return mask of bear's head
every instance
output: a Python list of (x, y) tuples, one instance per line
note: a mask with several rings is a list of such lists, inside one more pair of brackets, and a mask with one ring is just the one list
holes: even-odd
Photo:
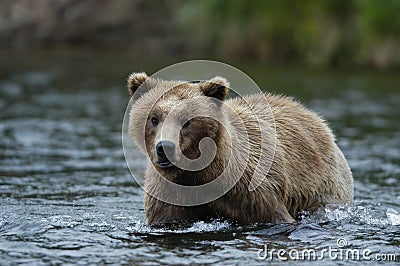
[(225, 114), (222, 110), (223, 102), (227, 95), (229, 84), (227, 80), (221, 77), (215, 77), (208, 80), (192, 82), (182, 81), (168, 81), (149, 77), (144, 73), (132, 73), (128, 79), (128, 89), (131, 96), (132, 106), (129, 119), (129, 133), (138, 146), (148, 157), (158, 171), (171, 172), (176, 172), (177, 168), (186, 170), (195, 171), (205, 168), (216, 153), (218, 144), (224, 129), (223, 123)]

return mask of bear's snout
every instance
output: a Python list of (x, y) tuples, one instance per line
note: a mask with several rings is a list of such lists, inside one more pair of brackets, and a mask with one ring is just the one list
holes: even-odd
[(171, 159), (173, 162), (175, 155), (175, 145), (172, 141), (162, 140), (157, 143), (156, 148), (157, 158), (158, 156), (157, 164), (162, 167), (167, 167), (172, 166)]

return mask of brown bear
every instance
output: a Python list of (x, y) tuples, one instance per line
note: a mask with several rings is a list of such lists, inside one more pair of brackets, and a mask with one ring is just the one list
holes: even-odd
[[(156, 226), (216, 218), (227, 219), (237, 224), (294, 222), (300, 211), (312, 211), (327, 204), (351, 204), (353, 197), (353, 178), (349, 167), (342, 153), (336, 144), (333, 133), (322, 118), (291, 98), (285, 96), (260, 93), (256, 95), (226, 99), (229, 86), (227, 79), (218, 76), (209, 80), (195, 82), (162, 80), (149, 77), (144, 73), (132, 73), (128, 79), (128, 88), (133, 102), (130, 111), (128, 132), (141, 150), (147, 155), (149, 162), (145, 177), (145, 208), (149, 226)], [(172, 190), (166, 188), (172, 183), (181, 188), (188, 188), (210, 184), (223, 174), (223, 180), (219, 184), (204, 192), (181, 195), (180, 189)], [(202, 153), (207, 154), (198, 169), (188, 169), (178, 164), (183, 157), (189, 161), (201, 157)], [(198, 198), (207, 197), (207, 191), (211, 194), (217, 191), (221, 196), (204, 200), (201, 204), (189, 204), (188, 197)], [(202, 145), (203, 139), (212, 140), (214, 145)], [(251, 189), (252, 178), (256, 178), (258, 184)], [(179, 204), (172, 200), (181, 198), (183, 203)], [(221, 185), (229, 188), (225, 192)], [(216, 149), (213, 154), (212, 147)]]

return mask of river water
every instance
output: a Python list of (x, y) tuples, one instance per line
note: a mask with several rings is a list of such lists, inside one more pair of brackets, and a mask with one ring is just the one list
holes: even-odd
[[(141, 60), (131, 60), (123, 55), (106, 55), (98, 53), (57, 55), (45, 53), (2, 55), (0, 65), (0, 264), (101, 264), (105, 263), (126, 264), (261, 264), (284, 264), (284, 259), (296, 260), (296, 251), (313, 250), (328, 264), (345, 263), (357, 263), (357, 259), (342, 254), (350, 249), (368, 253), (365, 259), (386, 259), (385, 265), (397, 264), (400, 259), (400, 125), (400, 75), (394, 72), (305, 70), (300, 68), (275, 68), (249, 64), (234, 65), (246, 72), (266, 90), (293, 95), (322, 115), (329, 121), (337, 136), (338, 143), (348, 160), (353, 172), (355, 181), (355, 201), (352, 207), (325, 208), (312, 215), (304, 213), (302, 221), (288, 225), (274, 225), (262, 224), (239, 227), (224, 221), (198, 222), (181, 228), (165, 229), (152, 229), (147, 226), (143, 206), (143, 192), (130, 175), (125, 162), (121, 142), (121, 131), (123, 116), (128, 100), (125, 81), (129, 71), (147, 70), (150, 74), (166, 64), (141, 64)], [(305, 265), (320, 264), (319, 258), (308, 260), (297, 257)], [(321, 252), (329, 247), (338, 249), (330, 254)], [(273, 254), (273, 258), (264, 252), (265, 248)], [(282, 258), (272, 249), (281, 250)], [(389, 254), (396, 254), (394, 262)], [(146, 167), (138, 162), (138, 168)]]

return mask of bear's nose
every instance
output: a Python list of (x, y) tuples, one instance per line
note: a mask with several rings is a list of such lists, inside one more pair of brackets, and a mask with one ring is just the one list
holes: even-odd
[(170, 158), (174, 155), (175, 147), (174, 143), (170, 141), (165, 141), (159, 141), (156, 146), (156, 151), (158, 156), (164, 159), (168, 159), (167, 156)]

